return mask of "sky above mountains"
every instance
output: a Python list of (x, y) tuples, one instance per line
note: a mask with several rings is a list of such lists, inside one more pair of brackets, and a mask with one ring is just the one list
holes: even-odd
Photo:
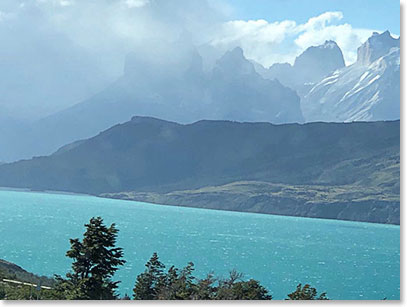
[(30, 35), (35, 27), (39, 31), (51, 30), (67, 37), (72, 43), (93, 51), (121, 50), (125, 52), (143, 45), (147, 41), (176, 40), (186, 32), (191, 40), (198, 44), (208, 43), (221, 49), (230, 49), (240, 44), (246, 55), (267, 67), (276, 62), (293, 62), (296, 56), (312, 45), (322, 44), (326, 40), (335, 40), (342, 49), (347, 65), (356, 60), (356, 48), (362, 43), (375, 31), (382, 32), (388, 29), (395, 37), (400, 33), (399, 1), (363, 0), (346, 1), (328, 0), (315, 0), (311, 1), (295, 0), (252, 0), (174, 0), (170, 1), (150, 0), (3, 0), (0, 5), (0, 26), (21, 27), (20, 39)]
[[(209, 58), (218, 57), (237, 46), (242, 48), (246, 57), (256, 61), (267, 67), (277, 62), (293, 63), (295, 58), (310, 46), (322, 44), (327, 40), (335, 40), (342, 50), (347, 66), (355, 61), (357, 48), (375, 31), (381, 32), (388, 29), (396, 37), (399, 33), (399, 1), (361, 0), (346, 1), (320, 0), (305, 1), (301, 0), (170, 0), (0, 0), (0, 36), (2, 43), (0, 54), (0, 92), (4, 98), (0, 102), (3, 116), (20, 117), (19, 111), (28, 105), (31, 113), (27, 116), (35, 116), (33, 109), (44, 115), (50, 114), (82, 100), (99, 91), (122, 74), (126, 55), (132, 52), (157, 58), (157, 62), (167, 62), (179, 56), (174, 45), (181, 49), (190, 46), (206, 46), (200, 50)], [(71, 86), (70, 92), (59, 95), (65, 86)]]
[[(254, 0), (250, 1), (244, 0), (223, 0), (224, 12), (228, 14), (234, 19), (252, 20), (261, 19), (265, 19), (269, 21), (294, 20), (299, 23), (305, 23), (312, 16), (316, 16), (328, 11), (341, 11), (344, 16), (343, 21), (349, 23), (358, 28), (373, 28), (386, 29), (395, 34), (399, 35), (400, 31), (400, 22), (399, 18), (394, 18), (400, 14), (400, 5), (399, 1), (391, 0), (356, 0), (352, 1), (340, 0), (314, 0), (310, 1), (296, 0)], [(219, 2), (219, 0), (214, 0), (214, 2)]]
[(276, 62), (293, 62), (296, 56), (312, 45), (320, 45), (326, 40), (335, 40), (343, 51), (345, 60), (348, 65), (356, 61), (356, 50), (374, 31), (381, 32), (388, 29), (395, 37), (400, 35), (400, 3), (396, 1), (364, 0), (347, 1), (329, 0), (314, 0), (310, 1), (296, 0), (255, 0), (251, 1), (239, 0), (212, 0), (211, 3), (223, 11), (230, 21), (225, 25), (226, 30), (218, 40), (229, 41), (232, 37), (241, 44), (247, 56), (256, 60), (267, 67)]

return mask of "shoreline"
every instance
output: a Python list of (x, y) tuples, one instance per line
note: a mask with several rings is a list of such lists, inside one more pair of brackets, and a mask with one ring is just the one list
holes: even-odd
[(170, 204), (151, 202), (122, 198), (118, 198), (105, 196), (80, 193), (60, 191), (46, 190), (34, 190), (27, 188), (18, 188), (0, 187), (0, 191), (24, 192), (33, 193), (39, 193), (55, 195), (82, 196), (94, 197), (104, 199), (121, 200), (119, 201), (137, 202), (157, 206), (165, 206), (183, 208), (187, 208), (208, 210), (230, 212), (256, 214), (277, 216), (297, 218), (316, 219), (320, 220), (333, 221), (337, 221), (352, 222), (373, 224), (384, 225), (389, 225), (396, 226), (400, 227), (400, 224), (392, 223), (382, 223), (378, 222), (364, 221), (345, 219), (329, 218), (319, 217), (315, 217), (296, 215), (292, 215), (274, 214), (261, 212), (245, 211), (234, 210), (218, 208), (205, 208), (193, 206), (180, 205)]
[(84, 196), (88, 196), (99, 197), (96, 195), (89, 194), (83, 193), (71, 192), (67, 191), (63, 191), (45, 190), (35, 190), (27, 188), (14, 188), (4, 187), (0, 187), (0, 191), (9, 191), (20, 192), (39, 193), (49, 194), (64, 195), (71, 195)]
[(297, 218), (310, 219), (314, 220), (335, 221), (348, 222), (365, 223), (370, 225), (374, 224), (375, 225), (380, 225), (395, 226), (400, 228), (400, 224), (390, 223), (371, 222), (367, 221), (350, 220), (342, 219), (329, 218), (315, 217), (304, 216), (294, 215), (290, 215), (274, 214), (259, 212), (244, 211), (232, 210), (217, 208), (206, 208), (190, 206), (179, 205), (165, 204), (160, 203), (148, 202), (136, 200), (116, 198), (104, 196), (95, 196), (95, 197), (107, 199), (120, 200), (120, 201), (137, 202), (157, 206), (166, 206), (171, 207), (186, 208), (204, 210), (218, 211), (227, 212), (239, 213), (248, 214), (254, 214), (274, 216), (282, 217)]

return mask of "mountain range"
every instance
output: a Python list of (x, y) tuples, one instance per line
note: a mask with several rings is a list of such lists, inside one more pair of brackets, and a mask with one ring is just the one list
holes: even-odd
[(183, 54), (169, 63), (160, 63), (153, 59), (144, 59), (131, 54), (127, 57), (123, 76), (102, 92), (70, 108), (26, 126), (20, 126), (4, 129), (0, 142), (0, 161), (11, 161), (34, 156), (49, 154), (65, 144), (84, 138), (90, 137), (115, 124), (129, 120), (134, 115), (153, 116), (185, 123), (203, 119), (221, 119), (251, 121), (266, 121), (276, 123), (303, 122), (300, 106), (300, 99), (294, 90), (283, 86), (279, 81), (265, 79), (256, 72), (252, 63), (245, 59), (241, 48), (235, 48), (222, 56), (210, 72), (203, 71), (201, 57), (194, 49), (182, 50)]
[[(397, 223), (399, 219), (399, 201), (400, 121), (380, 122), (288, 124), (276, 125), (264, 122), (200, 121), (191, 124), (180, 124), (148, 117), (137, 117), (128, 122), (116, 125), (94, 137), (65, 146), (49, 156), (0, 165), (0, 186), (38, 190), (57, 190), (131, 199), (130, 195), (139, 200), (164, 200), (163, 204), (181, 204), (193, 206), (199, 204), (212, 208), (265, 213), (335, 218), (347, 217), (347, 219)], [(374, 212), (384, 212), (377, 217)], [(194, 201), (191, 195), (200, 197)]]
[(279, 63), (266, 68), (247, 58), (239, 47), (229, 50), (210, 65), (201, 49), (179, 43), (169, 44), (167, 57), (153, 49), (149, 54), (131, 53), (126, 58), (122, 76), (99, 93), (67, 109), (30, 123), (18, 121), (2, 113), (0, 123), (0, 186), (38, 190), (52, 190), (85, 193), (106, 197), (138, 200), (155, 203), (252, 212), (354, 220), (398, 224), (400, 205), (400, 38), (393, 38), (388, 31), (374, 34), (357, 49), (357, 62), (346, 67), (341, 49), (333, 40), (318, 46), (311, 46), (296, 58), (293, 64)]
[(307, 121), (331, 121), (340, 122), (359, 121), (392, 120), (400, 118), (400, 39), (394, 39), (388, 31), (381, 34), (375, 32), (358, 50), (358, 57), (356, 63), (336, 70), (324, 78), (305, 95), (301, 103), (303, 115)]
[(203, 58), (195, 48), (179, 44), (168, 46), (169, 58), (162, 59), (152, 51), (149, 56), (132, 53), (127, 56), (122, 76), (115, 82), (97, 94), (69, 108), (31, 123), (18, 122), (6, 118), (0, 125), (0, 161), (9, 162), (49, 154), (66, 144), (92, 136), (118, 123), (123, 123), (135, 115), (156, 117), (182, 123), (189, 123), (203, 119), (282, 123), (324, 121), (329, 122), (389, 120), (400, 119), (400, 56), (399, 39), (394, 39), (388, 31), (381, 34), (375, 33), (359, 48), (357, 63), (345, 67), (341, 50), (334, 41), (326, 41), (323, 45), (310, 47), (297, 57), (294, 64), (275, 64), (266, 69), (259, 64), (246, 59), (242, 50), (238, 47), (227, 52), (217, 60), (209, 70), (203, 65)]
[(326, 76), (335, 71), (344, 67), (345, 67), (345, 64), (342, 52), (338, 45), (333, 41), (326, 41), (325, 43), (319, 46), (312, 46), (308, 48), (296, 58), (294, 64), (292, 65), (288, 63), (278, 63), (274, 64), (267, 69), (256, 66), (259, 72), (266, 78), (279, 80), (283, 84), (295, 90), (302, 97), (307, 94), (312, 87)]

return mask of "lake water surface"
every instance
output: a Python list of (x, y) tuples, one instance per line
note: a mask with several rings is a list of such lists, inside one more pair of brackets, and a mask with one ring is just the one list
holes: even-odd
[(166, 265), (184, 266), (191, 260), (196, 266), (196, 275), (203, 277), (208, 271), (224, 276), (233, 268), (244, 273), (246, 278), (255, 278), (267, 287), (275, 299), (281, 299), (294, 290), (298, 283), (309, 283), (320, 291), (326, 291), (330, 299), (400, 299), (400, 226), (254, 214), (165, 206), (84, 196), (12, 191), (0, 191), (0, 258), (13, 262), (34, 273), (43, 275), (64, 274), (69, 270), (71, 261), (64, 254), (69, 248), (69, 238), (81, 237), (84, 231), (83, 225), (93, 216), (102, 216), (107, 223), (116, 223), (119, 229), (118, 246), (123, 247), (127, 264), (116, 273), (116, 279), (121, 280), (120, 292), (131, 295), (136, 276), (144, 270), (144, 264), (156, 251)]

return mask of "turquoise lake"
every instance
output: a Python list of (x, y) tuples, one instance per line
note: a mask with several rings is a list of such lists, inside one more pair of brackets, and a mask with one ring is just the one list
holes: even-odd
[(118, 245), (123, 248), (127, 263), (115, 275), (115, 280), (121, 280), (120, 293), (131, 295), (136, 276), (144, 270), (144, 263), (157, 251), (162, 261), (167, 265), (185, 266), (190, 260), (196, 265), (196, 276), (202, 277), (212, 271), (218, 276), (225, 276), (232, 268), (243, 272), (245, 277), (257, 279), (268, 288), (275, 299), (281, 299), (294, 290), (298, 283), (309, 283), (321, 292), (325, 290), (330, 299), (400, 299), (400, 230), (399, 226), (243, 213), (155, 205), (87, 196), (13, 191), (1, 190), (0, 195), (0, 258), (13, 262), (34, 273), (42, 275), (64, 274), (69, 270), (71, 262), (64, 254), (69, 248), (69, 238), (82, 237), (85, 223), (93, 216), (102, 216), (106, 223), (116, 223), (119, 230)]

